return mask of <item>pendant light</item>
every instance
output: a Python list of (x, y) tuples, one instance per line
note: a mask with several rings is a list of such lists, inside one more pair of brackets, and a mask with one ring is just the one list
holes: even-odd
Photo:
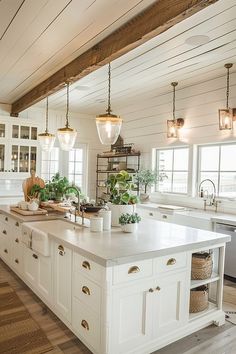
[(111, 66), (109, 62), (108, 69), (108, 106), (106, 112), (108, 112), (97, 116), (96, 119), (96, 124), (99, 137), (100, 140), (102, 144), (107, 145), (111, 145), (115, 143), (120, 133), (122, 123), (122, 119), (118, 116), (111, 114), (112, 110), (111, 109), (111, 97), (110, 99), (111, 91)]
[(68, 151), (72, 149), (75, 143), (77, 133), (76, 129), (70, 128), (69, 124), (69, 120), (68, 116), (69, 112), (69, 83), (67, 83), (67, 98), (66, 117), (66, 123), (64, 128), (60, 128), (57, 130), (57, 134), (61, 149), (65, 151)]
[(46, 99), (46, 128), (44, 133), (42, 133), (38, 134), (38, 138), (40, 145), (42, 149), (42, 150), (47, 151), (51, 151), (52, 147), (53, 148), (55, 140), (55, 135), (48, 132), (48, 96)]
[(171, 120), (167, 120), (167, 137), (170, 138), (178, 138), (178, 130), (183, 127), (184, 123), (184, 119), (182, 118), (175, 118), (175, 95), (176, 87), (178, 84), (178, 82), (172, 82), (171, 85), (173, 88), (173, 119)]
[(227, 70), (227, 74), (226, 101), (226, 109), (219, 109), (219, 129), (222, 130), (231, 130), (233, 126), (233, 110), (229, 108), (229, 73), (230, 67), (231, 69), (233, 65), (232, 63), (229, 63), (224, 65), (224, 66)]

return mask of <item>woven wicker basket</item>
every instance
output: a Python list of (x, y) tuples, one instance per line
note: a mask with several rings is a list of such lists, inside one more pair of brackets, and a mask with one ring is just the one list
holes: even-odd
[(212, 255), (208, 253), (194, 253), (192, 256), (192, 262), (191, 279), (194, 280), (201, 280), (206, 279), (211, 277), (212, 273), (213, 263), (212, 259)]
[(194, 289), (191, 289), (190, 294), (190, 307), (189, 312), (192, 313), (196, 313), (204, 310), (208, 308), (208, 288), (205, 284), (204, 286), (201, 286)]

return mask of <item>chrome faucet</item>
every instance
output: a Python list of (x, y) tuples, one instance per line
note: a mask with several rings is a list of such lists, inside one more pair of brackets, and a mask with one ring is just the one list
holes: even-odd
[(81, 206), (80, 200), (80, 196), (81, 190), (77, 187), (73, 185), (74, 186), (69, 186), (65, 188), (64, 193), (65, 194), (67, 190), (74, 190), (76, 193), (77, 199), (78, 197), (78, 201), (77, 203), (73, 202), (73, 203), (75, 207), (75, 213), (74, 215), (75, 219), (75, 223), (77, 220), (77, 211), (82, 212), (81, 219), (82, 217), (82, 225), (84, 225), (84, 210), (83, 206)]
[[(198, 191), (199, 195), (199, 197), (204, 198), (204, 209), (206, 212), (206, 207), (209, 206), (214, 206), (215, 208), (215, 212), (217, 212), (218, 204), (221, 202), (217, 200), (216, 199), (216, 187), (214, 183), (211, 179), (204, 179), (204, 180), (200, 182)], [(202, 193), (201, 188), (202, 184), (206, 182), (210, 182), (212, 184), (213, 188), (213, 193), (212, 193), (209, 198), (209, 195), (207, 190)], [(209, 204), (207, 204), (207, 200), (209, 199)], [(204, 195), (208, 194), (207, 195), (207, 196)]]

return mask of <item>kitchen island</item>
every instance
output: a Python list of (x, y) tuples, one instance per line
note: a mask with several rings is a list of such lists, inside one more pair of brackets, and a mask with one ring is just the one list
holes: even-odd
[[(125, 234), (118, 228), (100, 233), (91, 233), (89, 227), (84, 227), (62, 220), (39, 221), (22, 223), (15, 219), (14, 215), (5, 209), (0, 209), (0, 222), (1, 226), (0, 239), (0, 256), (3, 260), (88, 347), (95, 354), (139, 354), (150, 353), (170, 343), (213, 323), (220, 325), (224, 323), (224, 313), (222, 309), (222, 299), (225, 243), (231, 240), (229, 236), (153, 220), (142, 220), (136, 234)], [(211, 250), (214, 256), (214, 270), (211, 278), (202, 281), (191, 280), (191, 260), (193, 252)], [(190, 289), (209, 283), (209, 305), (206, 310), (195, 314), (189, 314)], [(15, 227), (19, 228), (17, 233)]]

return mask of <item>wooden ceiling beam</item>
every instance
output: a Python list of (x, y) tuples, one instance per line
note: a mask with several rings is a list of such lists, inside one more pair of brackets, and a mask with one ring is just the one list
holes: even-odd
[(125, 54), (178, 23), (197, 12), (219, 0), (158, 0), (153, 4), (95, 45), (35, 87), (12, 104), (11, 116), (16, 116), (22, 111), (35, 104), (50, 95), (62, 89), (67, 81), (74, 82), (89, 74), (104, 65)]

